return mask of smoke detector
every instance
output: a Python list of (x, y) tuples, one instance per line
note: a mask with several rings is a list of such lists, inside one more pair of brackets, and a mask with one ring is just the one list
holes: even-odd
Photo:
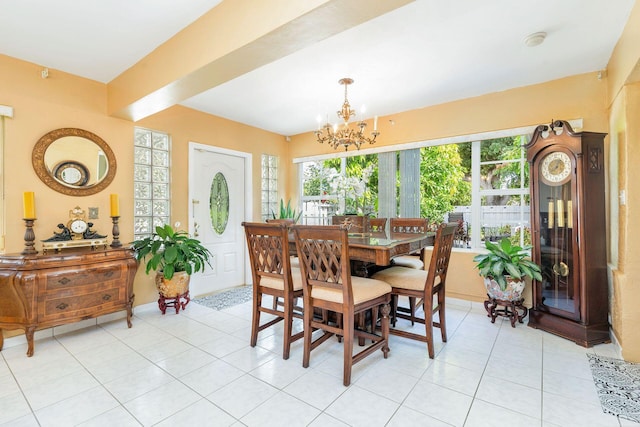
[(526, 37), (525, 36), (524, 42), (527, 47), (534, 47), (539, 45), (542, 44), (548, 34), (545, 32), (537, 32), (531, 34)]

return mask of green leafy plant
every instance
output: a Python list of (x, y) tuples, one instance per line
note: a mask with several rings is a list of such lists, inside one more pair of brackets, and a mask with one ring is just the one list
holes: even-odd
[(507, 287), (507, 276), (517, 279), (521, 279), (526, 276), (540, 281), (542, 280), (540, 267), (532, 261), (528, 259), (529, 255), (528, 251), (532, 246), (520, 247), (511, 243), (509, 239), (503, 238), (499, 243), (495, 243), (485, 240), (485, 246), (489, 253), (485, 254), (480, 254), (474, 257), (473, 261), (477, 263), (475, 267), (479, 269), (479, 275), (486, 278), (492, 278), (498, 283), (504, 292)]
[(295, 209), (292, 209), (291, 204), (290, 198), (285, 206), (283, 199), (280, 199), (280, 205), (279, 216), (276, 215), (276, 213), (272, 211), (272, 215), (273, 219), (293, 219), (295, 223), (297, 223), (302, 214), (302, 211), (297, 213)]
[(152, 236), (132, 242), (132, 247), (135, 252), (136, 259), (139, 261), (151, 256), (147, 259), (146, 270), (147, 275), (152, 269), (162, 273), (166, 279), (171, 279), (176, 272), (185, 272), (190, 275), (196, 272), (204, 270), (206, 264), (211, 267), (209, 259), (212, 254), (199, 240), (190, 238), (187, 232), (174, 230), (169, 224), (162, 226), (157, 226)]

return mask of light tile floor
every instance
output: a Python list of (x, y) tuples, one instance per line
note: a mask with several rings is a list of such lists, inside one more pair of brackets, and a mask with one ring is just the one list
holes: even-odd
[(191, 302), (184, 312), (161, 315), (155, 303), (136, 308), (131, 330), (123, 318), (36, 341), (34, 357), (26, 358), (26, 345), (19, 338), (8, 339), (0, 358), (0, 425), (15, 426), (290, 426), (500, 426), (631, 426), (637, 424), (602, 413), (585, 354), (589, 352), (617, 358), (616, 346), (609, 344), (585, 349), (568, 341), (520, 324), (514, 329), (505, 319), (492, 324), (481, 307), (449, 304), (447, 314), (449, 342), (443, 345), (436, 330), (436, 359), (428, 359), (424, 344), (391, 336), (389, 358), (384, 360), (380, 351), (354, 366), (351, 387), (342, 386), (342, 345), (331, 339), (312, 352), (310, 368), (301, 367), (302, 341), (294, 343), (289, 361), (282, 360), (281, 325), (262, 332), (255, 348), (249, 346), (251, 308), (248, 302), (219, 312)]

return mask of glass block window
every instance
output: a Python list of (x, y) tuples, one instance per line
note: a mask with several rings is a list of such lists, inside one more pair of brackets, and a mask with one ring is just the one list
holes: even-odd
[(158, 225), (169, 224), (170, 218), (170, 137), (166, 134), (136, 127), (134, 137), (134, 239), (149, 237)]
[(279, 213), (278, 190), (277, 176), (278, 174), (278, 158), (275, 156), (264, 154), (262, 156), (261, 168), (262, 174), (261, 195), (261, 216), (263, 221), (269, 218), (272, 218), (272, 212)]

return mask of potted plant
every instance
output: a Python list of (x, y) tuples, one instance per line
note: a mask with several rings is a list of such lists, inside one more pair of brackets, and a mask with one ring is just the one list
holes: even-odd
[[(132, 242), (132, 248), (138, 261), (146, 260), (146, 271), (147, 275), (152, 270), (156, 271), (155, 282), (160, 295), (159, 306), (164, 315), (167, 306), (174, 306), (177, 314), (180, 307), (185, 308), (189, 301), (189, 282), (191, 274), (204, 270), (206, 264), (211, 267), (209, 259), (212, 254), (199, 240), (191, 238), (186, 231), (177, 231), (171, 225), (157, 226), (152, 236)], [(187, 302), (180, 302), (183, 298)]]
[(285, 206), (283, 199), (280, 199), (280, 208), (278, 216), (272, 209), (272, 215), (273, 219), (291, 219), (295, 223), (297, 223), (302, 214), (302, 211), (298, 212), (294, 209), (292, 209), (291, 204), (290, 198)]
[(539, 266), (530, 260), (528, 251), (532, 246), (520, 247), (511, 243), (509, 239), (503, 238), (498, 244), (485, 239), (485, 246), (489, 253), (476, 255), (473, 260), (479, 270), (479, 275), (485, 278), (485, 285), (490, 298), (506, 301), (515, 301), (520, 300), (525, 286), (524, 278), (528, 277), (541, 281), (541, 270)]

